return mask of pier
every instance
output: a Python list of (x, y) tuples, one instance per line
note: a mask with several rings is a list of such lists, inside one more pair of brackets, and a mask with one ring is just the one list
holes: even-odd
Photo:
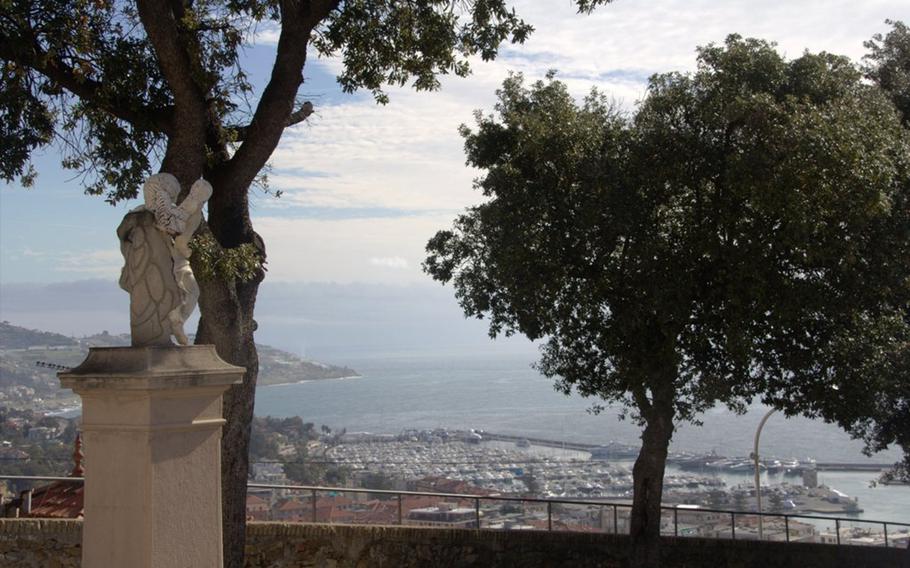
[(482, 431), (481, 434), (484, 441), (498, 441), (517, 442), (523, 440), (527, 440), (531, 445), (578, 451), (585, 451), (589, 452), (599, 446), (595, 444), (588, 444), (573, 442), (557, 441), (531, 437), (500, 434)]
[[(562, 441), (481, 431), (483, 441), (496, 441), (517, 442), (525, 439), (532, 445), (569, 450), (590, 452), (597, 448), (603, 447), (604, 445)], [(878, 472), (885, 471), (891, 468), (893, 464), (885, 463), (843, 462), (817, 462), (813, 465), (817, 471), (859, 471)], [(618, 449), (624, 446), (634, 450), (634, 446), (623, 444), (616, 444)], [(812, 464), (801, 464), (799, 470), (809, 468)], [(668, 460), (671, 464), (676, 456), (671, 454)]]

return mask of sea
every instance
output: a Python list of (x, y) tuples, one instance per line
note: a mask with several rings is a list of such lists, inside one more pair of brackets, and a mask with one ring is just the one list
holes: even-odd
[[(601, 444), (613, 441), (636, 445), (640, 442), (640, 427), (628, 417), (623, 419), (621, 406), (609, 406), (597, 413), (593, 409), (598, 401), (555, 391), (552, 380), (542, 376), (532, 367), (533, 359), (522, 356), (464, 356), (404, 355), (391, 357), (378, 356), (338, 361), (357, 370), (361, 377), (307, 382), (261, 387), (257, 390), (255, 413), (260, 416), (299, 416), (308, 422), (354, 432), (397, 433), (410, 428), (470, 429), (571, 442)], [(852, 438), (835, 425), (800, 417), (789, 417), (774, 413), (761, 432), (760, 453), (763, 457), (796, 458), (802, 461), (892, 463), (901, 458), (898, 449), (889, 449), (867, 458), (862, 452), (863, 443)], [(767, 408), (757, 404), (741, 415), (719, 406), (704, 413), (700, 424), (679, 424), (670, 451), (711, 452), (729, 456), (748, 456), (752, 450), (756, 429)], [(870, 486), (877, 476), (874, 472), (821, 471), (818, 481), (858, 499), (864, 511), (859, 518), (910, 523), (910, 486)], [(752, 482), (749, 474), (722, 474), (729, 485)], [(767, 478), (766, 482), (798, 482), (797, 478)]]

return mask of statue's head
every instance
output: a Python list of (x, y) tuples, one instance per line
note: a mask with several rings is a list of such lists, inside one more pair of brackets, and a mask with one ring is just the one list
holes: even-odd
[(143, 186), (143, 197), (146, 208), (154, 209), (155, 205), (155, 196), (160, 192), (164, 192), (169, 198), (172, 203), (176, 202), (178, 196), (180, 192), (180, 184), (176, 177), (168, 173), (160, 173), (150, 176)]

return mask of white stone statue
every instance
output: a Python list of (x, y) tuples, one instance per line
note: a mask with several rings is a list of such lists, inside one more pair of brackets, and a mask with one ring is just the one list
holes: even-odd
[(202, 220), (201, 208), (212, 194), (212, 185), (201, 179), (194, 183), (189, 194), (179, 206), (175, 203), (181, 189), (178, 180), (172, 174), (160, 173), (150, 177), (143, 186), (144, 204), (127, 213), (117, 231), (125, 261), (120, 280), (120, 287), (130, 293), (131, 333), (133, 346), (172, 345), (172, 335), (180, 345), (189, 345), (189, 340), (183, 328), (198, 301), (199, 289), (189, 264), (190, 251), (189, 242)]

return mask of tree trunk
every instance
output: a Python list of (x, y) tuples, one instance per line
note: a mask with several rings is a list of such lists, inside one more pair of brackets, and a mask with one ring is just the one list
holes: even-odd
[(202, 311), (196, 343), (214, 344), (219, 355), (229, 363), (247, 368), (242, 383), (231, 387), (224, 395), (223, 411), (226, 422), (222, 437), (222, 491), (224, 568), (242, 568), (244, 563), (246, 500), (249, 459), (250, 426), (254, 409), (254, 397), (259, 365), (253, 336), (256, 326), (253, 316), (257, 291), (261, 276), (244, 283), (234, 283), (213, 279), (200, 284), (200, 304)]
[[(252, 279), (244, 282), (236, 278), (227, 279), (220, 277), (200, 280), (200, 319), (196, 340), (198, 344), (213, 344), (221, 358), (229, 363), (246, 368), (242, 383), (231, 387), (224, 395), (223, 414), (226, 421), (222, 435), (222, 499), (224, 568), (243, 568), (244, 562), (247, 479), (248, 481), (250, 427), (254, 410), (254, 398), (259, 366), (254, 336), (257, 325), (254, 318), (255, 303), (259, 286), (264, 278), (264, 272), (261, 268)], [(206, 173), (215, 188), (209, 207), (208, 227), (221, 247), (232, 248), (245, 243), (254, 243), (260, 258), (264, 262), (266, 255), (262, 239), (253, 231), (246, 199), (246, 188), (232, 187), (221, 179), (215, 170)]]
[(672, 405), (655, 401), (650, 412), (645, 414), (646, 426), (642, 435), (642, 447), (633, 468), (633, 503), (630, 522), (630, 534), (632, 541), (632, 550), (631, 565), (638, 567), (651, 567), (660, 565), (660, 530), (663, 481), (669, 444), (674, 431)]
[[(201, 231), (209, 230), (221, 247), (227, 249), (250, 243), (256, 247), (261, 263), (265, 262), (265, 249), (261, 238), (253, 230), (249, 214), (248, 191), (251, 184), (276, 147), (292, 113), (297, 92), (301, 83), (310, 32), (339, 2), (280, 2), (281, 30), (274, 66), (250, 124), (246, 127), (244, 141), (233, 153), (228, 151), (220, 117), (207, 90), (211, 87), (201, 84), (202, 71), (198, 57), (199, 40), (178, 23), (184, 16), (184, 4), (139, 0), (138, 7), (143, 24), (154, 46), (164, 75), (175, 99), (172, 128), (161, 170), (174, 174), (180, 180), (184, 196), (194, 181), (203, 175), (213, 186), (213, 194), (208, 203), (208, 224)], [(246, 369), (241, 385), (232, 386), (224, 395), (223, 412), (226, 422), (222, 435), (222, 496), (224, 563), (225, 568), (242, 568), (244, 563), (246, 500), (249, 459), (248, 451), (258, 368), (258, 358), (253, 336), (257, 326), (254, 317), (256, 295), (265, 271), (260, 268), (254, 278), (244, 282), (222, 275), (211, 278), (197, 278), (200, 290), (199, 305), (201, 316), (196, 336), (196, 344), (213, 344), (221, 359)], [(195, 255), (190, 261), (197, 276), (199, 259)]]
[[(201, 315), (195, 341), (199, 344), (213, 344), (220, 357), (229, 363), (246, 368), (242, 383), (231, 387), (224, 395), (223, 414), (226, 421), (222, 434), (222, 519), (224, 568), (242, 568), (244, 563), (247, 480), (248, 480), (250, 427), (254, 410), (254, 398), (259, 366), (254, 336), (257, 326), (254, 317), (255, 302), (259, 286), (264, 278), (264, 270), (260, 269), (253, 278), (247, 281), (219, 276), (199, 279), (200, 294), (199, 305)], [(262, 261), (266, 258), (263, 241), (253, 230), (248, 208), (247, 189), (226, 182), (221, 174), (223, 163), (208, 167), (204, 176), (213, 184), (214, 192), (208, 204), (209, 215), (207, 228), (222, 248), (233, 248), (246, 243), (254, 244)], [(228, 153), (216, 149), (211, 152), (224, 160)]]

